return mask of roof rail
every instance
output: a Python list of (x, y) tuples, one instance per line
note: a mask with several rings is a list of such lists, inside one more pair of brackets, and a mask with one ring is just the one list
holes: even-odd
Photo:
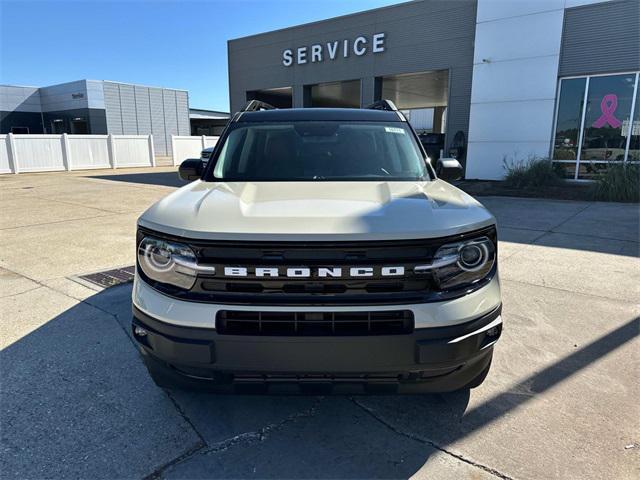
[(382, 99), (371, 104), (364, 108), (369, 109), (379, 110), (394, 111), (398, 111), (398, 110), (395, 104), (390, 100)]
[(241, 110), (241, 112), (248, 112), (264, 110), (272, 110), (277, 108), (272, 105), (258, 100), (249, 100), (246, 104)]

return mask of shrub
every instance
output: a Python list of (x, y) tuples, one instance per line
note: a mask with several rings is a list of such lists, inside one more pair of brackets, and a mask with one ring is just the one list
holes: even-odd
[(640, 166), (636, 164), (610, 164), (604, 173), (600, 174), (595, 178), (596, 182), (594, 186), (594, 198), (597, 200), (627, 202), (640, 202)]
[(524, 187), (537, 187), (542, 186), (557, 185), (562, 182), (562, 165), (554, 164), (549, 159), (534, 158), (524, 161), (515, 162), (515, 161), (508, 162), (505, 157), (503, 161), (506, 173), (505, 178), (505, 183), (510, 186), (519, 188)]

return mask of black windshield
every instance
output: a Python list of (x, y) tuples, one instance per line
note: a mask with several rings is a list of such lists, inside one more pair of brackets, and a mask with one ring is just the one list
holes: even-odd
[(261, 123), (238, 123), (225, 136), (215, 159), (207, 174), (208, 180), (241, 181), (401, 180), (429, 180), (429, 172), (421, 151), (410, 128), (402, 122), (350, 122), (328, 121), (301, 121), (295, 122)]

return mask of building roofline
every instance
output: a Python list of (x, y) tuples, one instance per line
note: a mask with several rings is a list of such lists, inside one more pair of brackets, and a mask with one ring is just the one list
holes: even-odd
[(198, 112), (203, 112), (221, 115), (225, 115), (230, 116), (230, 112), (212, 110), (206, 109), (196, 108), (190, 107), (189, 109), (190, 113), (191, 111)]
[(177, 88), (160, 86), (156, 85), (149, 85), (136, 83), (116, 81), (114, 80), (99, 80), (97, 81), (119, 84), (137, 86), (148, 88), (156, 88), (168, 90), (181, 91), (189, 93), (187, 89), (181, 89)]
[(148, 88), (159, 88), (159, 89), (185, 92), (189, 93), (187, 89), (183, 89), (168, 87), (153, 85), (148, 85), (129, 82), (124, 82), (112, 80), (81, 79), (47, 85), (34, 86), (28, 85), (6, 84), (0, 84), (0, 86), (10, 87), (33, 88), (40, 89), (52, 87), (79, 82), (100, 82), (105, 83), (105, 82), (125, 85), (138, 86)]
[(0, 83), (0, 87), (8, 87), (27, 88), (34, 88), (38, 89), (42, 87), (30, 85), (12, 84)]

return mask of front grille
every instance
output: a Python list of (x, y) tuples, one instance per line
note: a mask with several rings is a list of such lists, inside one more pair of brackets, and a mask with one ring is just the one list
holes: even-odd
[(216, 320), (216, 330), (218, 334), (227, 335), (274, 336), (352, 336), (375, 335), (398, 335), (412, 333), (414, 328), (414, 316), (410, 310), (387, 311), (338, 312), (292, 312), (240, 311), (222, 310), (217, 313)]
[(211, 157), (212, 151), (208, 151), (204, 150), (201, 153), (201, 158), (203, 159), (207, 159)]
[[(314, 274), (308, 278), (264, 277), (260, 278), (250, 275), (246, 278), (226, 276), (222, 274), (199, 278), (192, 290), (196, 295), (208, 296), (220, 303), (247, 304), (306, 304), (383, 304), (393, 301), (392, 296), (398, 296), (397, 301), (406, 303), (420, 300), (434, 290), (435, 284), (430, 276), (418, 276), (413, 274), (413, 264), (429, 262), (441, 242), (430, 240), (405, 240), (398, 241), (340, 242), (236, 242), (232, 244), (223, 242), (195, 242), (191, 244), (201, 263), (215, 266), (217, 272), (224, 272), (224, 266), (266, 267), (283, 269), (304, 266), (309, 267), (314, 271), (320, 267), (341, 267), (347, 272), (350, 267), (365, 266), (374, 267), (376, 274), (372, 277), (327, 277), (321, 278)], [(403, 277), (382, 277), (378, 268), (385, 265), (404, 266), (406, 273)]]
[[(496, 240), (495, 228), (489, 228), (443, 238), (383, 241), (288, 241), (280, 242), (203, 240), (174, 237), (140, 228), (138, 232), (138, 242), (147, 234), (190, 245), (196, 255), (198, 263), (215, 267), (217, 275), (203, 275), (198, 277), (192, 289), (188, 291), (151, 281), (143, 276), (143, 279), (162, 292), (180, 299), (210, 303), (233, 305), (399, 305), (443, 300), (466, 294), (468, 290), (447, 292), (439, 289), (436, 279), (431, 275), (418, 275), (413, 272), (414, 265), (430, 264), (436, 251), (444, 244), (484, 235)], [(312, 275), (306, 278), (259, 276), (250, 274), (245, 277), (224, 275), (225, 267), (243, 267), (250, 271), (256, 267), (280, 269), (307, 267), (312, 269)], [(346, 272), (352, 267), (372, 267), (375, 275), (368, 277), (354, 277), (347, 275), (340, 277), (318, 277), (317, 268), (340, 267)], [(404, 267), (404, 276), (383, 276), (380, 269), (384, 266)], [(492, 275), (474, 285), (473, 289), (482, 288)]]

